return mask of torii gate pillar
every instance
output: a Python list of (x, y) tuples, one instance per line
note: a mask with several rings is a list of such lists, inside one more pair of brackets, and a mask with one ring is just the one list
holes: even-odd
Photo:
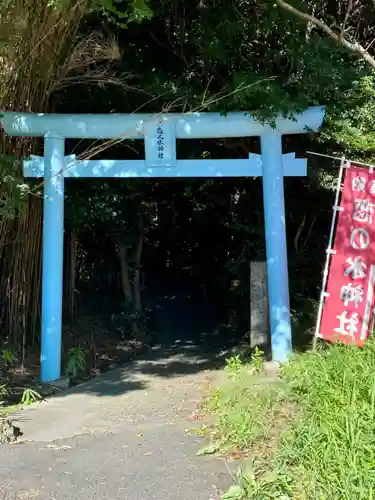
[(45, 382), (59, 380), (61, 373), (62, 319), (63, 273), (64, 227), (64, 176), (60, 175), (66, 166), (65, 155), (65, 139), (56, 134), (46, 133), (44, 141), (44, 197), (43, 220), (43, 248), (42, 271), (42, 321), (41, 344), (41, 379)]
[[(277, 118), (274, 127), (259, 122), (245, 112), (229, 113), (225, 116), (215, 113), (166, 114), (154, 115), (145, 114), (121, 115), (76, 115), (5, 113), (1, 116), (5, 132), (13, 136), (45, 137), (44, 157), (32, 157), (24, 162), (24, 177), (44, 177), (43, 262), (42, 285), (42, 320), (41, 377), (44, 382), (58, 380), (61, 374), (61, 353), (63, 266), (64, 201), (64, 177), (81, 177), (95, 178), (102, 177), (126, 178), (135, 177), (246, 177), (263, 176), (263, 188), (267, 267), (272, 353), (273, 360), (283, 362), (287, 360), (292, 351), (292, 339), (289, 297), (284, 195), (283, 180), (285, 176), (297, 176), (306, 175), (306, 159), (296, 159), (294, 153), (282, 154), (282, 134), (294, 134), (317, 130), (323, 121), (324, 107), (312, 107), (291, 119)], [(176, 160), (176, 139), (192, 139), (242, 137), (261, 136), (261, 155), (250, 154), (247, 160)], [(145, 160), (77, 160), (74, 155), (65, 157), (64, 142), (65, 138), (86, 139), (145, 139)]]
[(282, 160), (282, 138), (280, 134), (274, 133), (269, 133), (261, 136), (261, 146), (263, 170), (263, 196), (265, 227), (267, 272), (271, 337), (272, 359), (281, 362), (285, 361), (292, 349), (292, 337), (289, 298), (287, 252), (284, 192)]

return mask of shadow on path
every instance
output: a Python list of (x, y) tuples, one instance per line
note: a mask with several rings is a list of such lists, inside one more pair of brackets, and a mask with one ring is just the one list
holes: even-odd
[(153, 422), (157, 425), (175, 419), (176, 415), (186, 417), (195, 411), (203, 396), (216, 373), (224, 366), (228, 347), (233, 340), (225, 329), (218, 330), (211, 316), (202, 316), (202, 309), (190, 302), (166, 299), (166, 305), (162, 308), (156, 320), (159, 324), (154, 345), (150, 351), (137, 355), (120, 366), (79, 385), (60, 392), (39, 405), (34, 405), (25, 409), (15, 416), (15, 421), (19, 423), (25, 438), (37, 441), (52, 441), (58, 439), (64, 439), (89, 432), (107, 432), (124, 422), (133, 425), (137, 422)]
[(229, 328), (218, 324), (213, 313), (209, 309), (207, 304), (198, 304), (188, 297), (172, 297), (164, 297), (159, 303), (152, 321), (155, 333), (152, 347), (143, 353), (134, 355), (110, 371), (93, 378), (89, 381), (78, 385), (69, 390), (58, 393), (56, 397), (64, 397), (68, 394), (89, 393), (99, 397), (111, 397), (133, 391), (145, 390), (150, 385), (152, 378), (168, 379), (198, 374), (203, 372), (219, 370), (223, 367), (230, 347), (236, 343), (233, 333)]

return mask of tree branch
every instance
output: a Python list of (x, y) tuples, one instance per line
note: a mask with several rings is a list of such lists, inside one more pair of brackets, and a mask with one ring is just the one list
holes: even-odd
[(341, 30), (340, 37), (342, 40), (344, 38), (345, 28), (352, 10), (353, 2), (353, 0), (349, 0), (349, 4), (345, 14), (344, 20), (342, 24)]
[(276, 0), (277, 5), (296, 16), (300, 19), (307, 23), (311, 23), (318, 28), (319, 28), (324, 32), (332, 39), (337, 43), (353, 53), (356, 54), (364, 60), (375, 70), (375, 59), (367, 52), (365, 48), (356, 41), (352, 42), (348, 41), (345, 37), (340, 34), (338, 34), (334, 31), (326, 24), (322, 21), (313, 16), (303, 12), (294, 7), (283, 0)]

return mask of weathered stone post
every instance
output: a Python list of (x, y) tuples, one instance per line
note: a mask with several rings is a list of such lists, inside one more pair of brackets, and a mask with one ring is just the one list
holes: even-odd
[(269, 325), (269, 309), (268, 298), (267, 275), (267, 264), (265, 260), (252, 260), (250, 263), (250, 345), (251, 349), (258, 347), (266, 353), (269, 351), (270, 344)]

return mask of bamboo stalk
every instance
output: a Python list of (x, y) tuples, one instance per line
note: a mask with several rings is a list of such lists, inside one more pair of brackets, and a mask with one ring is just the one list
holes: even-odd
[[(107, 75), (105, 64), (99, 71), (92, 70), (92, 63), (114, 59), (119, 55), (114, 44), (94, 34), (84, 39), (78, 39), (77, 34), (89, 0), (67, 0), (63, 3), (52, 3), (47, 0), (11, 0), (0, 5), (0, 36), (11, 43), (0, 45), (0, 109), (36, 112), (52, 112), (54, 107), (52, 98), (56, 90), (77, 82), (96, 78), (104, 82)], [(39, 197), (29, 196), (21, 212), (13, 219), (3, 217), (0, 221), (0, 303), (1, 334), (16, 348), (20, 349), (24, 359), (27, 345), (35, 342), (39, 339), (42, 224), (42, 202)], [(28, 138), (5, 138), (0, 129), (0, 168), (2, 155), (12, 155), (19, 160), (37, 150), (38, 141)], [(13, 200), (11, 196), (7, 198), (11, 206)], [(72, 284), (75, 280), (75, 275), (71, 275)], [(0, 197), (2, 192), (0, 183)]]

